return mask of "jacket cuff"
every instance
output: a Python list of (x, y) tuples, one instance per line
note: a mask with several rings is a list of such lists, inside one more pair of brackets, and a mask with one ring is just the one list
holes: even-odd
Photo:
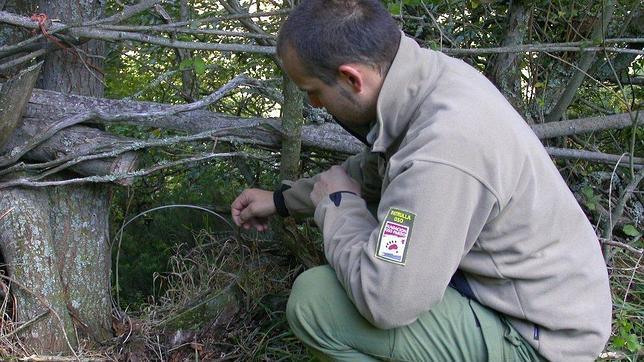
[(325, 223), (329, 222), (333, 223), (336, 217), (342, 215), (347, 208), (357, 207), (366, 209), (366, 202), (359, 196), (352, 192), (342, 192), (341, 202), (337, 206), (335, 201), (330, 197), (326, 197), (321, 200), (315, 209), (314, 218), (315, 221), (320, 230), (324, 230)]
[(278, 215), (283, 216), (281, 217), (286, 217), (291, 216), (286, 206), (284, 197), (283, 192), (291, 188), (290, 185), (282, 184), (279, 189), (275, 190), (273, 194), (273, 199)]

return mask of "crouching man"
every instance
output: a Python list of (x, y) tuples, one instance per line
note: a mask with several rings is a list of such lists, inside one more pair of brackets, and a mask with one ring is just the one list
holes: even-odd
[(295, 334), (320, 357), (341, 361), (397, 360), (402, 361), (567, 361), (594, 360), (610, 336), (611, 304), (607, 272), (594, 231), (538, 139), (515, 110), (483, 75), (463, 62), (421, 47), (402, 33), (384, 8), (377, 0), (303, 0), (280, 29), (277, 49), (287, 74), (308, 96), (312, 106), (325, 107), (345, 128), (365, 143), (365, 151), (319, 175), (285, 184), (275, 192), (248, 188), (232, 204), (232, 216), (238, 226), (267, 230), (267, 218), (273, 214), (299, 216), (312, 215), (323, 233), (325, 254), (329, 265), (310, 269), (296, 279), (287, 307), (287, 319)]

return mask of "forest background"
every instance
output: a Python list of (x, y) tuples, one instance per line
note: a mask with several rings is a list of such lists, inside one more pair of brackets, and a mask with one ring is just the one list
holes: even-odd
[[(283, 313), (292, 281), (303, 269), (323, 263), (320, 234), (311, 221), (275, 220), (267, 233), (242, 232), (230, 224), (229, 204), (246, 187), (274, 189), (280, 180), (315, 174), (361, 148), (358, 143), (332, 123), (326, 112), (309, 107), (304, 97), (282, 73), (273, 48), (279, 26), (295, 2), (275, 0), (14, 1), (0, 0), (0, 219), (0, 242), (5, 262), (2, 274), (0, 357), (40, 360), (51, 354), (91, 360), (309, 360), (307, 352), (289, 331)], [(644, 216), (644, 195), (639, 187), (644, 177), (644, 131), (640, 114), (644, 76), (641, 1), (513, 1), (399, 0), (383, 2), (406, 33), (425, 46), (465, 60), (490, 78), (536, 131), (597, 231), (610, 273), (614, 305), (613, 333), (603, 359), (638, 360), (644, 333), (644, 277), (642, 271)], [(35, 230), (48, 230), (55, 267), (46, 269), (36, 254), (33, 242)], [(74, 240), (54, 224), (65, 224), (83, 240)], [(95, 256), (83, 242), (96, 239), (101, 246)], [(88, 272), (97, 278), (74, 281), (74, 274)], [(102, 298), (75, 298), (70, 289)], [(31, 216), (46, 213), (47, 227)], [(65, 235), (66, 246), (56, 246), (57, 235)]]

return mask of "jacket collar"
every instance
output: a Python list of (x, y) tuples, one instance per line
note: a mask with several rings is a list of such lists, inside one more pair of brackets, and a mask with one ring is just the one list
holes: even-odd
[(391, 145), (398, 140), (409, 126), (412, 116), (434, 86), (437, 75), (437, 52), (421, 48), (414, 40), (401, 33), (401, 39), (398, 51), (386, 76), (379, 94), (377, 102), (377, 119), (376, 123), (367, 136), (367, 140), (372, 146), (372, 152), (386, 152)]

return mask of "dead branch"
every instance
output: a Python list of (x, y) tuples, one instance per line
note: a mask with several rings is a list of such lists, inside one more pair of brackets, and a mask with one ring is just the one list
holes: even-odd
[(146, 26), (141, 25), (137, 26), (129, 25), (125, 26), (103, 25), (98, 26), (98, 28), (104, 28), (113, 30), (134, 31), (171, 31), (174, 29), (191, 25), (216, 24), (222, 21), (249, 18), (256, 18), (287, 15), (290, 11), (290, 9), (284, 9), (286, 10), (281, 10), (266, 12), (244, 13), (225, 15), (217, 17), (211, 17), (199, 19), (195, 19), (188, 21), (182, 21), (170, 23), (162, 25)]
[(237, 37), (257, 39), (275, 40), (275, 36), (268, 34), (260, 34), (245, 32), (228, 31), (224, 30), (204, 29), (169, 28), (166, 26), (108, 26), (99, 26), (100, 29), (120, 31), (132, 31), (157, 32), (178, 33), (196, 35), (211, 35), (231, 37)]
[[(86, 149), (43, 163), (29, 164), (19, 163), (0, 171), (0, 176), (28, 170), (47, 170), (42, 173), (31, 178), (31, 180), (38, 180), (83, 162), (100, 159), (109, 158), (113, 158), (125, 153), (131, 153), (145, 148), (162, 147), (176, 144), (208, 139), (215, 140), (220, 138), (225, 140), (234, 141), (230, 138), (231, 131), (246, 127), (248, 128), (260, 126), (260, 123), (256, 122), (232, 128), (207, 131), (192, 135), (186, 136), (179, 136), (153, 140), (149, 141), (129, 140), (110, 145), (109, 150), (105, 151), (105, 145), (96, 145), (96, 147)], [(130, 171), (132, 169), (114, 169), (112, 173), (122, 173)]]
[[(271, 46), (275, 46), (276, 42), (275, 43), (274, 37), (272, 37), (256, 24), (252, 19), (247, 17), (242, 17), (244, 18), (239, 18), (239, 22), (248, 30), (252, 33), (261, 35), (269, 37), (264, 40), (260, 41), (260, 45)], [(236, 0), (219, 0), (220, 4), (232, 15), (237, 14), (247, 14), (248, 12), (243, 9), (240, 3)]]
[(23, 56), (17, 58), (2, 64), (0, 64), (0, 72), (3, 72), (19, 65), (46, 54), (49, 51), (48, 48), (44, 48), (35, 51)]
[[(148, 102), (143, 102), (124, 100), (114, 100), (62, 94), (57, 92), (35, 89), (26, 112), (25, 117), (38, 119), (45, 123), (90, 110), (107, 113), (146, 113), (158, 112), (166, 115), (155, 118), (122, 119), (117, 122), (141, 126), (184, 131), (192, 134), (206, 131), (240, 126), (250, 122), (257, 122), (264, 125), (253, 129), (244, 128), (231, 132), (231, 136), (241, 142), (277, 148), (281, 139), (281, 127), (278, 120), (273, 119), (236, 117), (202, 110), (188, 111), (172, 115), (166, 114), (171, 105)], [(591, 117), (531, 126), (539, 138), (543, 139), (609, 129), (629, 128), (632, 124), (631, 115), (625, 114)], [(308, 124), (303, 127), (302, 138), (303, 146), (311, 148), (347, 154), (360, 153), (363, 145), (337, 125), (329, 122), (319, 124)], [(99, 123), (110, 123), (102, 120), (93, 120)]]
[(625, 156), (615, 155), (597, 152), (582, 150), (571, 149), (551, 147), (546, 147), (548, 154), (556, 158), (573, 159), (578, 159), (598, 162), (610, 164), (616, 164), (622, 167), (630, 167), (631, 160), (633, 161), (635, 169), (639, 169), (644, 168), (644, 158)]
[(606, 239), (602, 238), (600, 238), (600, 242), (605, 245), (608, 245), (618, 247), (627, 250), (636, 254), (640, 255), (644, 253), (644, 250), (636, 248), (624, 243)]
[[(48, 30), (50, 34), (59, 31), (63, 28), (69, 28), (64, 32), (74, 38), (85, 38), (112, 41), (128, 40), (158, 45), (171, 48), (178, 48), (198, 50), (245, 52), (271, 55), (275, 54), (275, 48), (271, 46), (265, 46), (246, 44), (230, 44), (197, 42), (173, 41), (167, 38), (128, 31), (117, 31), (107, 30), (97, 27), (77, 26), (71, 27), (61, 23), (52, 23)], [(572, 43), (534, 44), (512, 47), (482, 48), (474, 49), (461, 49), (445, 48), (441, 50), (447, 54), (463, 56), (467, 55), (518, 52), (558, 52), (568, 51), (591, 52), (603, 51), (644, 55), (643, 50), (603, 46), (598, 46), (590, 42)], [(30, 19), (19, 15), (4, 11), (0, 11), (0, 22), (31, 29), (38, 29), (38, 24)], [(238, 18), (242, 19), (250, 17), (259, 16), (258, 14), (233, 14), (228, 19)], [(626, 40), (617, 41), (613, 39), (603, 40), (603, 44), (609, 44), (623, 42)], [(185, 26), (192, 22), (179, 22), (171, 25), (176, 26)], [(644, 38), (631, 38), (629, 42), (643, 42)], [(209, 19), (202, 19), (201, 22), (220, 20), (224, 17)], [(0, 47), (0, 55), (4, 49)]]
[(160, 2), (160, 0), (142, 0), (138, 3), (133, 5), (126, 5), (122, 11), (109, 17), (89, 22), (84, 24), (86, 26), (98, 25), (103, 24), (110, 24), (119, 23), (141, 13), (146, 10), (152, 7), (156, 4)]
[(5, 217), (11, 212), (12, 212), (14, 208), (13, 207), (3, 212), (0, 216), (0, 220), (1, 220)]
[(630, 113), (621, 113), (623, 114), (606, 115), (577, 119), (533, 125), (531, 126), (538, 138), (543, 139), (565, 136), (603, 130), (610, 129), (620, 129), (632, 126), (634, 118), (641, 119), (643, 114)]
[(208, 153), (175, 161), (163, 162), (148, 168), (130, 172), (106, 175), (102, 176), (91, 176), (55, 181), (37, 181), (31, 178), (27, 177), (20, 178), (4, 182), (0, 182), (0, 189), (12, 187), (41, 187), (56, 186), (71, 185), (87, 183), (104, 183), (115, 182), (119, 180), (128, 179), (145, 176), (164, 169), (189, 164), (203, 162), (216, 158), (241, 157), (255, 157), (238, 151), (231, 153)]
[(6, 334), (2, 335), (2, 338), (8, 338), (15, 334), (19, 333), (24, 330), (31, 325), (39, 321), (49, 314), (50, 312), (51, 311), (47, 310), (42, 313), (38, 315), (37, 315), (21, 325), (10, 332)]
[[(89, 151), (98, 148), (108, 149), (117, 144), (128, 141), (130, 139), (105, 132), (99, 129), (79, 125), (61, 130), (24, 155), (25, 160), (40, 162), (45, 162), (55, 158), (60, 158), (70, 154)], [(139, 155), (129, 152), (111, 158), (88, 160), (71, 166), (71, 170), (82, 175), (103, 175), (118, 172), (125, 172), (136, 167)], [(29, 143), (28, 139), (38, 138), (41, 125), (33, 119), (24, 119), (23, 124), (13, 135), (8, 144), (8, 149), (18, 149), (20, 144)], [(131, 180), (123, 180), (119, 182), (127, 186)]]
[(76, 357), (53, 356), (39, 355), (31, 355), (31, 356), (19, 358), (16, 360), (23, 362), (65, 362), (69, 361), (80, 362), (105, 362), (110, 360), (106, 358), (90, 358), (82, 357), (84, 358)]
[(148, 112), (136, 112), (116, 113), (106, 110), (92, 110), (79, 113), (50, 124), (43, 124), (40, 132), (24, 144), (5, 151), (6, 155), (0, 158), (0, 167), (6, 166), (11, 164), (17, 162), (19, 158), (45, 141), (61, 130), (90, 120), (108, 123), (146, 118), (151, 122), (160, 117), (172, 116), (178, 113), (192, 111), (206, 106), (216, 102), (235, 88), (241, 84), (250, 82), (248, 78), (243, 75), (239, 75), (222, 87), (210, 95), (194, 103), (168, 107), (163, 110)]

